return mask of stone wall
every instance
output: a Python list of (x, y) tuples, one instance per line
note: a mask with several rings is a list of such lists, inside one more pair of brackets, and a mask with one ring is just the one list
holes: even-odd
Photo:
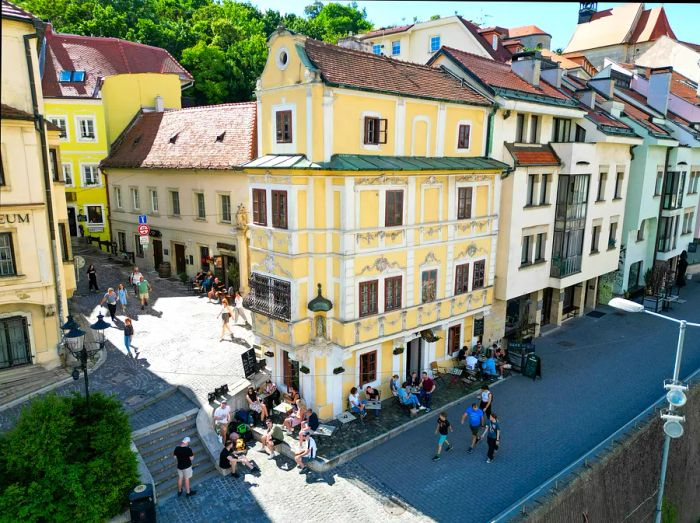
[[(546, 499), (542, 505), (520, 520), (529, 522), (566, 523), (577, 521), (588, 522), (614, 522), (637, 523), (653, 521), (660, 467), (663, 439), (662, 421), (656, 414), (653, 419), (641, 426), (603, 458), (581, 473), (569, 485), (561, 486), (559, 493)], [(696, 384), (688, 395), (688, 401), (682, 412), (686, 417), (684, 437), (671, 442), (665, 492), (665, 497), (676, 510), (676, 523), (698, 523), (700, 515), (700, 421), (700, 384)]]

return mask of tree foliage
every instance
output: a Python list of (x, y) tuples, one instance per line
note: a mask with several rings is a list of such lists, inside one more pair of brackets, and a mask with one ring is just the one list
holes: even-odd
[(0, 437), (0, 492), (0, 513), (3, 520), (28, 522), (43, 521), (68, 522), (79, 521), (90, 522), (104, 521), (124, 510), (129, 492), (138, 482), (136, 458), (130, 447), (131, 431), (128, 418), (118, 401), (94, 392), (91, 396), (91, 409), (88, 415), (84, 398), (78, 395), (63, 397), (51, 394), (33, 401), (22, 413), (15, 428)]
[(165, 48), (191, 72), (195, 79), (193, 90), (185, 92), (199, 104), (210, 104), (252, 100), (256, 80), (262, 72), (267, 56), (267, 40), (280, 23), (295, 32), (332, 43), (351, 33), (355, 34), (373, 29), (364, 9), (359, 10), (355, 2), (348, 4), (314, 2), (305, 8), (305, 16), (283, 15), (273, 10), (261, 11), (252, 5), (231, 0), (20, 0), (16, 2), (42, 19), (52, 22), (55, 31), (85, 35), (116, 37)]

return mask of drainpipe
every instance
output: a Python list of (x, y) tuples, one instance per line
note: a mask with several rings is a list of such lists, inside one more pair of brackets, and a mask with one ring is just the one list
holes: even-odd
[(491, 151), (493, 136), (493, 120), (498, 107), (494, 105), (489, 113), (487, 121), (487, 139), (485, 156), (489, 158)]
[(23, 36), (25, 51), (25, 56), (28, 69), (35, 127), (39, 133), (41, 146), (43, 176), (46, 196), (49, 228), (50, 234), (52, 263), (55, 282), (55, 292), (58, 313), (57, 318), (57, 326), (60, 332), (60, 325), (65, 317), (62, 302), (60, 268), (57, 252), (56, 226), (54, 218), (54, 210), (52, 190), (52, 182), (49, 169), (48, 148), (46, 133), (45, 121), (39, 110), (39, 106), (34, 74), (30, 40), (38, 39), (43, 30), (43, 25), (41, 21), (35, 20), (34, 25), (36, 33)]
[(662, 179), (662, 185), (661, 189), (662, 191), (660, 199), (659, 208), (657, 219), (657, 234), (655, 239), (654, 248), (654, 252), (652, 266), (652, 271), (654, 268), (657, 260), (658, 248), (658, 242), (661, 229), (661, 222), (663, 207), (664, 193), (664, 189), (666, 184), (666, 180), (668, 175), (668, 166), (669, 164), (671, 147), (670, 146), (666, 148), (666, 152), (664, 168), (664, 173)]

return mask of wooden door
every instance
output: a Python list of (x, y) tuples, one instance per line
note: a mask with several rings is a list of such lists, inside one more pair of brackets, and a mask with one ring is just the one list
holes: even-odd
[(178, 275), (186, 272), (185, 246), (181, 244), (174, 244), (175, 258), (176, 272)]
[(76, 218), (75, 207), (67, 207), (67, 211), (68, 219), (69, 226), (70, 236), (74, 237), (78, 235), (77, 222)]
[(154, 264), (156, 271), (163, 261), (162, 241), (154, 238), (153, 243), (153, 248)]

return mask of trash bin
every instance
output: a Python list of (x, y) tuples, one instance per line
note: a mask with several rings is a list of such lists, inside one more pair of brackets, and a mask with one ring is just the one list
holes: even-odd
[(135, 487), (129, 495), (130, 514), (132, 523), (156, 523), (156, 514), (153, 488), (151, 484), (142, 484)]

